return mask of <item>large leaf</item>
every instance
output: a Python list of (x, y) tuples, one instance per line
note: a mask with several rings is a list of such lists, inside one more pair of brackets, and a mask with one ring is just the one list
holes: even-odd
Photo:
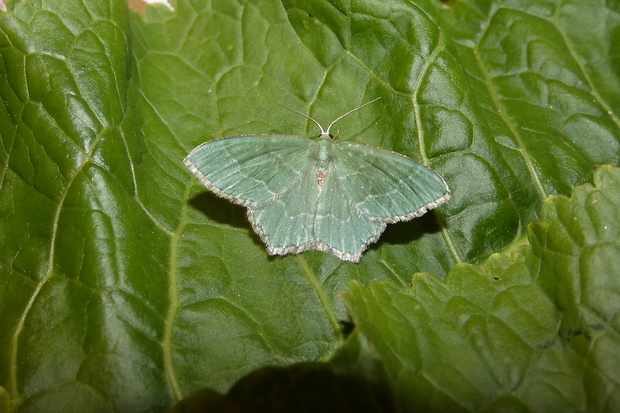
[(415, 274), (412, 290), (405, 292), (390, 282), (371, 282), (367, 287), (354, 280), (345, 296), (360, 333), (366, 337), (408, 406), (416, 406), (417, 411), (614, 412), (620, 410), (620, 317), (620, 168), (604, 167), (597, 171), (594, 181), (596, 186), (587, 185), (577, 188), (570, 199), (560, 196), (550, 197), (544, 204), (542, 221), (529, 225), (530, 245), (516, 248), (510, 256), (495, 254), (483, 265), (460, 264), (451, 270), (443, 283), (431, 274)]
[[(617, 163), (619, 146), (620, 66), (617, 47), (618, 11), (602, 1), (502, 3), (485, 1), (461, 3), (447, 9), (432, 1), (254, 1), (250, 2), (179, 0), (172, 11), (164, 6), (146, 6), (144, 16), (128, 12), (122, 0), (12, 1), (0, 21), (0, 120), (1, 145), (0, 158), (0, 347), (0, 402), (27, 411), (160, 411), (202, 385), (223, 392), (242, 375), (261, 366), (327, 359), (343, 340), (341, 322), (348, 318), (338, 293), (351, 281), (389, 280), (405, 288), (416, 270), (445, 274), (456, 263), (482, 261), (489, 254), (521, 242), (527, 222), (535, 218), (547, 194), (569, 193), (572, 187), (590, 180), (592, 172), (600, 163)], [(339, 122), (340, 139), (352, 139), (409, 155), (442, 173), (452, 190), (454, 198), (436, 212), (409, 223), (393, 225), (356, 265), (319, 252), (270, 258), (244, 218), (244, 210), (206, 193), (180, 162), (191, 148), (204, 140), (245, 133), (317, 133), (312, 124), (272, 104), (276, 101), (304, 112), (324, 123), (377, 95), (384, 99)]]

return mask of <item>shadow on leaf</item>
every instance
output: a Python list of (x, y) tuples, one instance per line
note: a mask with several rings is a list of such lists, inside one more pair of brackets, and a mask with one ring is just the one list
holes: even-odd
[(266, 367), (252, 372), (237, 382), (225, 396), (208, 389), (203, 389), (187, 397), (170, 410), (170, 413), (195, 412), (302, 412), (391, 412), (402, 411), (391, 388), (384, 383), (370, 381), (366, 379), (339, 371), (328, 363), (301, 363), (286, 367)]
[(233, 204), (225, 199), (219, 197), (208, 191), (204, 191), (189, 200), (190, 206), (203, 213), (209, 219), (217, 223), (228, 225), (239, 228), (250, 228), (246, 215), (246, 208), (238, 205)]
[(401, 245), (407, 244), (420, 239), (424, 235), (434, 233), (440, 231), (440, 226), (435, 211), (431, 211), (422, 216), (409, 221), (392, 224), (388, 224), (385, 231), (381, 237), (378, 243), (374, 244), (371, 248), (376, 248), (382, 243)]

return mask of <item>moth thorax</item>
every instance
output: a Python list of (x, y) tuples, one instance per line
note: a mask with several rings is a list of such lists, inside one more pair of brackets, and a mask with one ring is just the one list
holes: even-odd
[(331, 158), (329, 145), (333, 143), (330, 141), (322, 140), (318, 142), (318, 149), (316, 154), (316, 158), (318, 165), (320, 169), (325, 169)]

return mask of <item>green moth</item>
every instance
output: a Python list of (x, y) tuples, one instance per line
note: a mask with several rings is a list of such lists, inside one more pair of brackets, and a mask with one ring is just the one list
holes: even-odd
[(322, 131), (316, 139), (298, 135), (252, 135), (229, 137), (204, 143), (193, 149), (183, 162), (211, 192), (234, 203), (247, 207), (247, 216), (253, 228), (267, 246), (267, 252), (272, 255), (282, 255), (315, 249), (332, 254), (343, 260), (358, 262), (364, 250), (379, 238), (388, 223), (411, 220), (450, 199), (450, 191), (444, 179), (432, 170), (403, 155), (352, 141), (337, 141), (330, 133), (331, 127), (347, 115), (379, 99), (377, 98), (344, 114), (332, 122), (326, 130), (315, 120), (297, 111), (286, 108), (314, 122)]

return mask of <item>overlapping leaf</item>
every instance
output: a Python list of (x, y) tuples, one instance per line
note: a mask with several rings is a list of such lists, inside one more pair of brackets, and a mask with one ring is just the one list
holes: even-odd
[(620, 336), (618, 332), (620, 292), (620, 193), (620, 168), (603, 167), (596, 172), (594, 184), (577, 188), (570, 199), (560, 196), (552, 196), (544, 203), (542, 221), (533, 223), (529, 228), (530, 246), (519, 247), (509, 256), (494, 254), (483, 266), (461, 265), (452, 269), (443, 283), (431, 274), (416, 274), (411, 291), (403, 292), (392, 284), (374, 282), (366, 287), (354, 281), (346, 298), (359, 331), (368, 338), (395, 385), (409, 404), (426, 411), (614, 411), (620, 407), (619, 376), (616, 366), (620, 363)]

